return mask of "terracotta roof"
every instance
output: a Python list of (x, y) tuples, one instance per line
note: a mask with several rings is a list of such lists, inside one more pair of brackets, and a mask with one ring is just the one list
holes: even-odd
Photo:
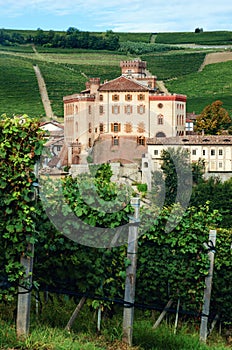
[(105, 91), (136, 91), (134, 92), (139, 91), (137, 92), (144, 91), (148, 91), (151, 89), (133, 79), (130, 79), (123, 76), (120, 76), (120, 77), (105, 83), (100, 86), (99, 90), (100, 92)]

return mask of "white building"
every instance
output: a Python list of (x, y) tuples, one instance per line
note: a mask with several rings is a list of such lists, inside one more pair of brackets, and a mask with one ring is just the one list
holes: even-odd
[(121, 76), (113, 80), (100, 83), (100, 78), (92, 78), (86, 84), (86, 89), (80, 93), (64, 97), (64, 135), (65, 143), (68, 148), (68, 165), (86, 163), (87, 156), (91, 154), (95, 162), (119, 161), (123, 163), (137, 162), (141, 163), (141, 155), (147, 152), (147, 139), (155, 137), (173, 137), (177, 135), (185, 135), (186, 113), (186, 95), (170, 94), (164, 93), (158, 89), (155, 76), (150, 75), (146, 68), (146, 62), (138, 60), (134, 61), (123, 61), (120, 63), (121, 71)]
[(148, 153), (142, 158), (142, 166), (143, 182), (149, 182), (151, 172), (160, 169), (162, 151), (165, 149), (182, 147), (189, 151), (189, 162), (196, 162), (202, 158), (205, 162), (205, 177), (213, 176), (217, 176), (224, 180), (225, 180), (232, 176), (232, 135), (190, 135), (181, 137), (153, 138), (147, 140)]

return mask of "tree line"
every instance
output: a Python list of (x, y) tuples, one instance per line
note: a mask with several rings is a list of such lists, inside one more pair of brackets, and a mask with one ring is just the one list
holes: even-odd
[(4, 29), (0, 30), (0, 45), (8, 46), (28, 44), (34, 44), (39, 45), (44, 47), (61, 48), (79, 48), (83, 49), (104, 50), (111, 50), (113, 51), (119, 49), (119, 37), (110, 30), (104, 33), (96, 35), (86, 31), (81, 31), (74, 27), (70, 27), (66, 32), (57, 32), (52, 30), (46, 31), (40, 28), (37, 29), (34, 34), (31, 32), (27, 34), (22, 34), (18, 32), (10, 32)]

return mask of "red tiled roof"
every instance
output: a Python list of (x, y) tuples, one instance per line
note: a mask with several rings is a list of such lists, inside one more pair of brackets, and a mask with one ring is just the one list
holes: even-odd
[(105, 83), (104, 84), (100, 86), (99, 90), (100, 92), (105, 91), (140, 91), (149, 91), (150, 89), (140, 83), (139, 83), (132, 79), (129, 79), (123, 76), (122, 76), (115, 79)]

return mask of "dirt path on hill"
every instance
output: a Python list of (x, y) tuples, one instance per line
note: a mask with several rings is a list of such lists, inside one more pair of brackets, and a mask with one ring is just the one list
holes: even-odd
[(163, 81), (158, 81), (156, 82), (158, 87), (160, 91), (164, 92), (165, 94), (169, 94), (169, 92), (166, 87)]
[(222, 62), (226, 62), (230, 60), (232, 60), (232, 52), (217, 52), (215, 53), (210, 53), (206, 55), (204, 60), (200, 68), (199, 67), (199, 72), (201, 72), (204, 68), (205, 66), (209, 64), (213, 64)]
[(54, 115), (51, 106), (47, 91), (45, 82), (40, 71), (39, 67), (36, 65), (35, 64), (34, 69), (37, 79), (41, 97), (45, 112), (47, 117), (53, 119), (54, 117)]

